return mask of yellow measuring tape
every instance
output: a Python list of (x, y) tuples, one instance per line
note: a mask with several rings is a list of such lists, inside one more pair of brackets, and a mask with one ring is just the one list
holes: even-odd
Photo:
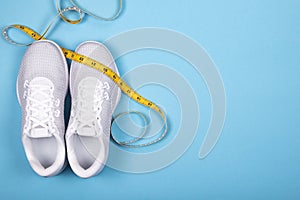
[[(118, 141), (112, 133), (112, 138), (117, 144), (128, 147), (137, 147), (148, 146), (158, 142), (164, 138), (167, 132), (167, 120), (166, 116), (159, 106), (149, 100), (145, 98), (139, 94), (121, 79), (121, 77), (108, 67), (101, 63), (93, 59), (83, 55), (77, 53), (62, 47), (61, 48), (66, 58), (71, 60), (85, 65), (97, 70), (101, 72), (110, 78), (122, 91), (124, 93), (133, 100), (157, 112), (160, 116), (164, 122), (164, 126), (162, 132), (159, 137), (149, 142), (143, 143), (131, 144), (143, 139), (145, 132), (139, 136), (129, 141)], [(37, 32), (26, 26), (17, 24), (8, 26), (4, 28), (3, 33), (4, 39), (13, 44), (24, 46), (27, 46), (31, 44), (21, 44), (14, 41), (9, 38), (8, 33), (8, 29), (14, 28), (22, 31), (35, 40), (42, 40), (46, 39), (44, 36), (53, 24), (53, 20), (41, 36)], [(82, 10), (77, 7), (68, 7), (68, 8), (61, 10), (58, 8), (59, 13), (58, 15), (65, 21), (69, 23), (75, 24), (80, 22), (82, 18)], [(66, 18), (62, 13), (70, 10), (78, 12), (80, 15), (80, 20), (70, 20)], [(119, 117), (125, 114), (134, 113), (142, 116), (145, 122), (145, 116), (139, 112), (135, 111), (124, 112), (116, 116)]]

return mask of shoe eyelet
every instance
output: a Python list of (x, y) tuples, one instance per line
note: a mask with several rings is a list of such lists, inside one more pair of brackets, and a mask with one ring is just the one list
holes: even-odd
[(104, 94), (104, 98), (105, 100), (109, 100), (110, 99), (108, 93), (106, 91)]
[(57, 108), (60, 104), (60, 101), (61, 100), (57, 99), (55, 101), (55, 105)]
[(60, 111), (58, 110), (57, 109), (54, 113), (55, 117), (59, 117), (60, 115)]
[(24, 91), (23, 95), (23, 99), (26, 99), (27, 95), (27, 91)]
[(109, 86), (108, 82), (104, 82), (104, 84), (103, 88), (109, 90), (110, 88), (110, 84)]
[(25, 80), (23, 86), (25, 88), (27, 88), (29, 84), (29, 81), (27, 80)]

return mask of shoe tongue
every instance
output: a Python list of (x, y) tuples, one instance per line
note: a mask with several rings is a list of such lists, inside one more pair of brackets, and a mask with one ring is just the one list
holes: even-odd
[(44, 138), (51, 137), (51, 133), (50, 135), (48, 131), (46, 128), (42, 127), (39, 127), (31, 129), (30, 133), (30, 137), (35, 138)]
[(84, 126), (86, 127), (81, 127), (81, 128), (77, 130), (78, 135), (82, 136), (91, 137), (96, 137), (97, 135), (97, 133), (94, 127)]

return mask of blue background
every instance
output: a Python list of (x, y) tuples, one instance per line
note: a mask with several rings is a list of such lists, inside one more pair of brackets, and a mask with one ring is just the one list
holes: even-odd
[[(118, 61), (121, 74), (140, 64), (155, 62), (166, 64), (180, 72), (184, 66), (187, 70), (182, 76), (196, 76), (189, 80), (200, 102), (201, 120), (197, 136), (191, 146), (179, 160), (162, 170), (145, 174), (132, 174), (121, 172), (107, 167), (96, 177), (86, 180), (76, 177), (69, 168), (56, 177), (46, 178), (39, 177), (31, 170), (24, 153), (20, 138), (21, 126), (21, 115), (15, 92), (15, 83), (20, 62), (26, 49), (8, 44), (1, 38), (0, 43), (0, 56), (1, 60), (0, 75), (0, 163), (0, 199), (7, 199), (161, 199), (165, 198), (182, 199), (300, 199), (300, 116), (300, 36), (300, 1), (294, 0), (277, 1), (263, 0), (242, 1), (238, 0), (189, 1), (153, 0), (149, 1), (125, 0), (125, 8), (120, 18), (113, 22), (104, 22), (88, 17), (79, 25), (70, 25), (60, 21), (48, 37), (63, 46), (72, 49), (85, 40), (103, 41), (112, 36), (124, 31), (142, 27), (160, 27), (176, 30), (192, 38), (205, 48), (216, 64), (223, 79), (227, 97), (227, 113), (225, 125), (220, 140), (209, 156), (203, 160), (198, 159), (199, 148), (208, 127), (210, 117), (209, 96), (203, 80), (193, 74), (192, 67), (174, 61), (174, 56), (165, 56), (157, 52), (146, 51), (128, 55)], [(55, 5), (53, 1), (16, 0), (2, 2), (0, 9), (0, 27), (15, 23), (25, 24), (39, 31), (43, 30), (55, 14)], [(101, 0), (88, 2), (86, 7), (105, 15), (112, 14), (118, 0), (110, 1)], [(166, 96), (162, 95), (155, 101), (163, 100)], [(151, 99), (151, 94), (147, 96)]]

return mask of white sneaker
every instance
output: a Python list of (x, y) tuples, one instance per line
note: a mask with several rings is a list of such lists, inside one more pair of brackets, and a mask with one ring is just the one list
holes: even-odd
[(65, 165), (65, 154), (64, 134), (65, 130), (64, 117), (64, 102), (68, 84), (68, 70), (66, 60), (59, 46), (52, 41), (42, 40), (33, 43), (27, 50), (24, 56), (19, 72), (17, 82), (17, 94), (20, 105), (22, 109), (22, 140), (27, 158), (33, 170), (41, 176), (52, 176), (57, 174), (63, 170)]
[[(67, 153), (69, 163), (74, 173), (83, 178), (87, 178), (98, 174), (102, 169), (106, 162), (109, 148), (110, 130), (112, 115), (120, 99), (121, 92), (114, 82), (112, 81), (102, 73), (89, 67), (76, 62), (72, 62), (70, 73), (70, 90), (72, 98), (72, 103), (71, 114), (66, 135)], [(117, 73), (118, 71), (113, 58), (109, 51), (104, 45), (97, 42), (93, 42), (89, 41), (81, 44), (77, 47), (76, 52), (83, 55), (90, 57), (104, 64)]]

